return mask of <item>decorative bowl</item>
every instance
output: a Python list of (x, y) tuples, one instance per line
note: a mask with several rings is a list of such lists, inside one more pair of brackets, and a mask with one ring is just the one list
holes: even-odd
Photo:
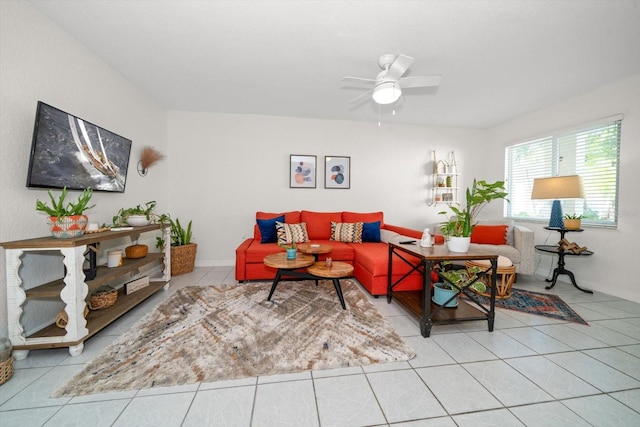
[(144, 215), (130, 215), (127, 219), (127, 223), (131, 226), (145, 226), (149, 224), (150, 220)]

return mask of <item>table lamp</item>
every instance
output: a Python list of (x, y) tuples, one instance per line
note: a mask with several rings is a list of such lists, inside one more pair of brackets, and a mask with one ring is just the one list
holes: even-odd
[(541, 199), (553, 199), (551, 214), (549, 223), (549, 227), (554, 228), (564, 228), (562, 207), (559, 199), (585, 198), (585, 193), (581, 177), (577, 175), (571, 175), (567, 176), (560, 176), (544, 178), (538, 178), (534, 179), (531, 197), (532, 200)]

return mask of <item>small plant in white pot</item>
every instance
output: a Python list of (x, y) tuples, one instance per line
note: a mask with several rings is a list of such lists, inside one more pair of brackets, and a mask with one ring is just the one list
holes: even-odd
[(51, 203), (50, 205), (37, 199), (36, 206), (36, 210), (49, 214), (49, 222), (51, 234), (55, 238), (72, 238), (82, 236), (88, 222), (88, 217), (83, 213), (96, 205), (87, 206), (92, 196), (92, 191), (89, 187), (81, 193), (76, 202), (67, 202), (65, 205), (65, 200), (68, 188), (64, 187), (57, 201), (53, 195), (50, 189), (48, 193)]
[(145, 206), (137, 205), (136, 207), (128, 208), (121, 208), (113, 218), (113, 225), (117, 227), (126, 225), (133, 226), (144, 226), (154, 222), (166, 222), (167, 215), (155, 213), (156, 201), (148, 201)]
[(448, 216), (448, 212), (443, 211), (438, 213), (448, 219), (441, 224), (441, 231), (444, 236), (448, 238), (448, 246), (450, 251), (455, 252), (467, 252), (469, 247), (471, 234), (477, 222), (477, 217), (482, 210), (490, 201), (498, 199), (503, 199), (509, 202), (506, 198), (508, 194), (505, 190), (504, 185), (504, 181), (497, 181), (493, 183), (488, 183), (483, 180), (478, 181), (474, 179), (472, 187), (466, 189), (466, 205), (463, 209), (453, 205), (450, 208), (454, 215)]

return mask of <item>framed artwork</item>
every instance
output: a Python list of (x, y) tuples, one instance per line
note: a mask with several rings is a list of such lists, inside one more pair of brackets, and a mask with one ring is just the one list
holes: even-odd
[(290, 188), (316, 188), (316, 155), (290, 155)]
[(350, 189), (350, 157), (338, 156), (325, 156), (325, 188), (336, 189)]

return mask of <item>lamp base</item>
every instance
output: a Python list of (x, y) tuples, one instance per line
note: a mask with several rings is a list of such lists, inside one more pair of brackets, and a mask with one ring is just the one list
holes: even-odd
[(549, 228), (560, 228), (560, 229), (564, 228), (563, 212), (560, 200), (554, 200), (552, 206), (551, 214), (549, 224)]

